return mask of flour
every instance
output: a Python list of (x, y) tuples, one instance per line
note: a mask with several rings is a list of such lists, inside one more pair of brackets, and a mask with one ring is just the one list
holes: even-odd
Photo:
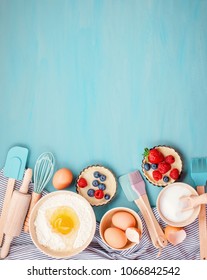
[[(61, 194), (53, 196), (45, 201), (40, 207), (38, 211), (37, 216), (34, 222), (36, 229), (37, 238), (40, 244), (53, 250), (58, 251), (68, 251), (79, 248), (85, 244), (89, 238), (91, 234), (93, 227), (93, 218), (89, 208), (85, 201), (81, 200), (76, 196)], [(47, 215), (48, 211), (52, 211), (52, 210), (62, 206), (71, 207), (76, 213), (80, 222), (79, 229), (71, 234), (66, 235), (55, 233), (52, 229)]]

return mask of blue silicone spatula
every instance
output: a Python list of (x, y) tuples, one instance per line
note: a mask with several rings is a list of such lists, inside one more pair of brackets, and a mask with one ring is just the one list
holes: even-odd
[(26, 165), (28, 155), (28, 151), (29, 152), (27, 148), (18, 146), (13, 146), (15, 147), (10, 148), (7, 155), (5, 164), (4, 169), (4, 176), (8, 178), (9, 178), (8, 181), (6, 191), (4, 198), (3, 205), (0, 218), (0, 246), (2, 245), (3, 237), (3, 230), (9, 206), (10, 201), (12, 196), (16, 180), (22, 180), (23, 178), (24, 172)]
[(191, 163), (191, 177), (193, 180), (196, 186), (204, 186), (206, 182), (207, 178), (207, 157), (199, 157), (195, 158), (192, 158)]
[[(192, 158), (191, 163), (191, 178), (193, 179), (194, 183), (197, 187), (196, 186), (197, 191), (200, 196), (206, 196), (205, 190), (205, 186), (207, 178), (207, 157), (195, 157), (197, 158)], [(199, 223), (199, 229), (200, 249), (200, 259), (205, 260), (207, 260), (207, 234), (206, 213), (206, 208), (204, 204), (200, 206), (202, 207), (201, 208), (198, 219)]]

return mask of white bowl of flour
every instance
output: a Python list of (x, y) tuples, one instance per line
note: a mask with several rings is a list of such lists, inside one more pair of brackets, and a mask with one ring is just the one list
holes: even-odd
[(162, 190), (158, 196), (157, 201), (157, 209), (160, 216), (163, 221), (167, 224), (172, 226), (181, 227), (186, 226), (190, 224), (196, 219), (198, 215), (200, 210), (200, 206), (187, 210), (188, 211), (184, 210), (186, 206), (185, 202), (181, 200), (182, 197), (194, 195), (197, 196), (198, 194), (194, 188), (189, 185), (188, 184), (179, 182), (180, 183), (174, 183), (169, 185)]
[(95, 233), (96, 224), (96, 220), (94, 212), (88, 201), (78, 194), (70, 191), (55, 191), (41, 198), (32, 211), (29, 224), (31, 237), (37, 248), (45, 254), (54, 258), (68, 258), (77, 254), (84, 250), (91, 242)]

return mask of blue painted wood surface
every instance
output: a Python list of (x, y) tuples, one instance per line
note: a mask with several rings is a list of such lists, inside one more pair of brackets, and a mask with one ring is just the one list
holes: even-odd
[[(18, 0), (0, 0), (0, 123), (1, 127), (0, 148), (0, 163), (3, 168), (8, 149), (15, 144), (20, 144), (30, 148), (29, 166), (34, 167), (35, 161), (41, 152), (52, 151), (57, 159), (56, 168), (66, 167), (71, 168), (75, 176), (87, 165), (98, 163), (108, 166), (119, 176), (140, 167), (143, 149), (159, 144), (172, 145), (182, 153), (184, 160), (184, 171), (183, 180), (190, 183), (189, 170), (190, 158), (194, 156), (207, 156), (206, 106), (207, 102), (207, 1), (195, 0), (76, 0), (32, 0), (28, 1)], [(119, 186), (115, 200), (107, 207), (95, 208), (98, 220), (109, 207), (126, 206), (136, 209), (133, 203), (128, 203)], [(156, 198), (161, 189), (147, 184), (147, 189), (152, 207), (156, 204)], [(47, 188), (52, 191), (52, 185)]]

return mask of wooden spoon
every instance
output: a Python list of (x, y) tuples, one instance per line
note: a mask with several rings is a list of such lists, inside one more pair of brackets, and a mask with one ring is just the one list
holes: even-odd
[(207, 204), (207, 193), (203, 193), (205, 194), (198, 195), (184, 196), (179, 199), (184, 203), (184, 207), (183, 211), (186, 211), (196, 207), (203, 204)]

